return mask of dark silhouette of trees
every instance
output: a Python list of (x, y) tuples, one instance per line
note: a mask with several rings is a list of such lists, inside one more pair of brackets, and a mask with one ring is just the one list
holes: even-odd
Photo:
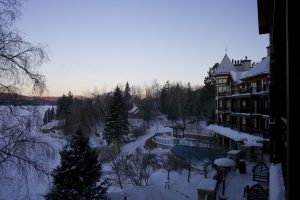
[(132, 108), (131, 95), (131, 89), (128, 82), (127, 81), (125, 86), (124, 93), (124, 97), (126, 104), (127, 110), (130, 110)]
[(71, 106), (73, 103), (73, 95), (71, 91), (69, 91), (68, 95), (63, 94), (62, 97), (58, 98), (57, 103), (57, 118), (62, 119), (68, 118), (66, 117), (71, 114)]
[(120, 146), (124, 139), (124, 135), (128, 133), (129, 129), (128, 116), (128, 112), (126, 104), (126, 102), (121, 91), (119, 87), (117, 86), (114, 92), (112, 101), (110, 106), (108, 115), (105, 121), (105, 125), (104, 134), (106, 139), (109, 144), (116, 143), (120, 152)]
[(155, 117), (156, 111), (156, 101), (149, 90), (148, 88), (146, 91), (146, 97), (141, 100), (140, 105), (140, 115), (142, 119), (146, 121), (148, 129), (149, 127), (149, 122)]
[(219, 63), (215, 63), (213, 67), (209, 68), (208, 75), (205, 77), (204, 82), (205, 85), (201, 92), (201, 99), (203, 111), (204, 114), (208, 119), (213, 120), (215, 116), (215, 99), (216, 93), (215, 89), (216, 81), (214, 75), (214, 74), (216, 70), (219, 65)]
[(60, 152), (61, 158), (61, 164), (53, 171), (52, 175), (54, 179), (54, 184), (52, 188), (49, 193), (44, 197), (47, 199), (81, 199), (106, 199), (105, 193), (107, 189), (104, 186), (105, 183), (100, 184), (99, 182), (101, 177), (101, 163), (97, 160), (98, 155), (95, 151), (91, 149), (88, 142), (88, 138), (83, 135), (82, 131), (79, 128), (76, 133), (72, 138), (69, 144)]
[(56, 116), (55, 111), (53, 106), (51, 109), (49, 108), (45, 111), (43, 119), (43, 123), (44, 125), (52, 121), (56, 118)]

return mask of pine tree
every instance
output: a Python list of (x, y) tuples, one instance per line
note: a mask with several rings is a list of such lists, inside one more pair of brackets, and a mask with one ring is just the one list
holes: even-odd
[(155, 103), (151, 94), (149, 91), (149, 89), (147, 89), (146, 92), (146, 97), (141, 101), (140, 106), (141, 118), (145, 120), (147, 122), (147, 126), (149, 129), (149, 121), (153, 119), (154, 118), (155, 104)]
[(93, 150), (91, 148), (88, 143), (88, 138), (84, 137), (80, 129), (78, 129), (76, 133), (73, 137), (69, 144), (60, 152), (61, 158), (61, 165), (56, 168), (53, 172), (52, 175), (54, 179), (54, 183), (53, 187), (50, 191), (45, 197), (47, 199), (70, 199), (75, 200), (80, 199), (105, 199), (106, 188), (103, 187), (103, 184), (98, 184), (101, 176), (101, 164), (97, 159), (97, 153)]
[(73, 95), (69, 90), (68, 96), (64, 95), (57, 100), (57, 117), (61, 119), (65, 119), (67, 116), (71, 114), (71, 106), (74, 102)]
[(46, 110), (44, 114), (43, 121), (43, 123), (44, 125), (48, 123), (48, 110)]
[(169, 112), (169, 98), (170, 86), (169, 81), (167, 81), (161, 90), (160, 99), (160, 109), (161, 113), (165, 114), (166, 116)]
[(128, 107), (125, 109), (130, 110), (132, 108), (131, 101), (131, 93), (130, 95), (131, 87), (130, 89), (129, 84), (127, 81), (126, 84), (124, 91), (124, 98), (126, 103), (126, 107)]
[(109, 114), (106, 119), (105, 121), (105, 125), (104, 134), (106, 139), (108, 143), (116, 143), (118, 147), (119, 152), (120, 150), (120, 145), (123, 140), (125, 134), (128, 133), (129, 129), (128, 116), (128, 111), (126, 107), (126, 103), (119, 87), (117, 86), (114, 92), (114, 95), (109, 110)]
[(50, 111), (50, 121), (53, 121), (55, 118), (55, 111), (53, 106)]
[(214, 75), (214, 74), (216, 70), (219, 65), (219, 63), (215, 63), (213, 67), (209, 68), (208, 74), (209, 75), (205, 77), (204, 82), (205, 85), (203, 89), (202, 90), (203, 105), (202, 105), (204, 108), (204, 115), (212, 120), (214, 119), (215, 109), (215, 89), (216, 81)]

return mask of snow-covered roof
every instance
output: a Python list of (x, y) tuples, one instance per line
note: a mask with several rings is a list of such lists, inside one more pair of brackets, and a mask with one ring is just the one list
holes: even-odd
[(235, 155), (241, 152), (239, 151), (241, 150), (231, 150), (226, 153), (229, 154)]
[(267, 57), (262, 59), (262, 61), (253, 66), (246, 74), (241, 77), (241, 79), (249, 78), (252, 77), (263, 74), (269, 74), (270, 72), (270, 58), (269, 56)]
[(246, 75), (249, 71), (230, 71), (230, 74), (233, 81), (237, 83), (241, 83), (243, 81), (239, 80)]
[(251, 147), (252, 146), (262, 147), (263, 144), (260, 142), (265, 141), (267, 141), (268, 140), (261, 137), (252, 135), (234, 130), (226, 127), (222, 127), (217, 125), (209, 125), (206, 129), (213, 131), (219, 134), (229, 138), (235, 141), (243, 141), (245, 146)]
[(217, 180), (206, 178), (203, 179), (202, 178), (199, 184), (197, 189), (199, 190), (214, 191), (215, 191), (216, 185), (217, 184)]
[(134, 107), (127, 112), (130, 114), (137, 114), (139, 111), (138, 107), (135, 105), (132, 106)]
[(225, 74), (229, 74), (230, 71), (236, 71), (236, 70), (232, 63), (226, 53), (220, 64), (217, 68), (215, 72), (215, 75)]
[(236, 165), (235, 161), (229, 158), (219, 158), (215, 160), (214, 163), (215, 164), (218, 166), (225, 167), (232, 167), (236, 166)]
[(281, 165), (280, 163), (275, 165), (273, 163), (270, 167), (270, 180), (269, 184), (270, 190), (270, 199), (273, 200), (278, 200), (285, 199), (285, 190), (283, 178), (282, 173)]

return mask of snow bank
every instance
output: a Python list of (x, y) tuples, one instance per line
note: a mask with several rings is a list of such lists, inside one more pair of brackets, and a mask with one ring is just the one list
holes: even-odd
[(209, 179), (205, 178), (207, 179), (202, 179), (199, 184), (198, 187), (198, 189), (202, 190), (213, 191), (215, 190), (217, 182), (218, 181), (213, 179)]
[(281, 164), (275, 164), (277, 165), (272, 164), (270, 167), (270, 183), (269, 181), (270, 200), (281, 200), (285, 199), (285, 190), (284, 183), (283, 179), (282, 172)]

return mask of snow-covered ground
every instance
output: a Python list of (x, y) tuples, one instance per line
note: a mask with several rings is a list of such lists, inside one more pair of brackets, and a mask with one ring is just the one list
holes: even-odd
[(182, 173), (174, 172), (170, 172), (170, 178), (169, 189), (165, 189), (165, 183), (167, 179), (167, 170), (160, 169), (152, 174), (150, 178), (149, 186), (127, 186), (125, 189), (116, 191), (108, 191), (109, 197), (113, 200), (117, 200), (124, 199), (124, 197), (127, 197), (127, 200), (174, 200), (193, 199), (197, 199), (197, 187), (200, 180), (205, 177), (197, 172), (193, 172), (190, 179), (190, 182), (187, 181), (187, 172), (185, 169)]
[[(10, 171), (11, 174), (6, 174), (9, 176), (14, 176), (15, 180), (13, 181), (9, 181), (4, 179), (0, 180), (0, 199), (10, 200), (19, 199), (24, 199), (37, 200), (44, 199), (43, 196), (49, 189), (51, 184), (51, 180), (52, 180), (51, 176), (41, 176), (33, 170), (30, 170), (28, 176), (29, 177), (23, 177), (18, 174), (14, 171)], [(50, 143), (55, 150), (55, 156), (54, 160), (49, 159), (48, 166), (49, 172), (53, 169), (60, 163), (60, 159), (59, 152), (66, 143), (66, 140), (62, 139), (60, 135), (54, 134), (43, 135), (44, 140)]]
[[(191, 174), (190, 182), (187, 181), (187, 173), (186, 169), (181, 172), (170, 172), (170, 178), (169, 189), (165, 189), (165, 183), (167, 179), (167, 171), (163, 169), (157, 169), (150, 177), (149, 186), (135, 186), (127, 184), (124, 184), (124, 190), (116, 186), (110, 186), (107, 193), (112, 200), (121, 200), (125, 197), (129, 200), (172, 200), (197, 199), (197, 189), (201, 180), (205, 178), (202, 170), (193, 170)], [(5, 179), (0, 179), (0, 199), (31, 199), (35, 200), (43, 199), (43, 195), (47, 193), (51, 185), (51, 177), (38, 177), (34, 171), (31, 170), (28, 177), (21, 177), (15, 182), (11, 182)], [(244, 200), (243, 193), (245, 185), (250, 185), (256, 184), (252, 180), (252, 174), (251, 170), (255, 163), (247, 163), (247, 174), (240, 174), (237, 170), (233, 170), (226, 176), (225, 187), (225, 195), (231, 200)], [(165, 120), (156, 120), (145, 133), (134, 141), (127, 144), (122, 147), (122, 153), (133, 153), (137, 147), (143, 148), (146, 140), (155, 135), (156, 132), (170, 132), (173, 130), (164, 126)], [(34, 134), (41, 135), (43, 139), (51, 144), (55, 150), (55, 160), (49, 160), (49, 170), (53, 169), (59, 164), (60, 160), (59, 152), (66, 143), (66, 141), (60, 134), (54, 133), (43, 134), (36, 128)], [(239, 139), (246, 139), (252, 143), (256, 142), (261, 139), (246, 136), (243, 134), (236, 135), (226, 130), (226, 134), (236, 137), (239, 136)], [(109, 176), (111, 172), (111, 167), (108, 165), (103, 165), (103, 175)], [(171, 151), (169, 149), (156, 148), (150, 152), (158, 154)], [(44, 113), (50, 106), (40, 107), (40, 117), (42, 117)], [(219, 184), (217, 193), (222, 193), (222, 184)], [(216, 170), (212, 169), (209, 173), (209, 177), (212, 177)], [(43, 128), (52, 128), (50, 127), (58, 122), (53, 122), (52, 124), (46, 125)], [(19, 176), (13, 170), (10, 175)], [(38, 124), (42, 124), (42, 118)], [(135, 124), (139, 124), (141, 122), (134, 122)]]
[[(33, 158), (39, 158), (47, 171), (49, 172), (60, 163), (60, 159), (59, 152), (66, 143), (66, 140), (59, 134), (49, 133), (45, 134), (40, 131), (43, 121), (43, 116), (46, 110), (53, 106), (35, 106), (13, 107), (0, 106), (0, 120), (1, 130), (5, 127), (12, 127), (18, 125), (21, 130), (24, 126), (30, 128), (30, 131), (22, 133), (24, 134), (28, 134), (41, 142), (45, 142), (51, 145), (53, 152), (52, 152), (50, 147), (48, 152), (40, 146), (35, 147), (29, 146), (23, 148), (24, 151), (31, 152), (26, 155)], [(44, 199), (43, 196), (48, 190), (51, 184), (51, 176), (47, 176), (37, 172), (24, 164), (22, 170), (28, 176), (23, 176), (15, 165), (9, 165), (9, 163), (4, 166), (2, 163), (0, 183), (0, 199), (10, 200), (19, 199), (28, 199), (37, 200)], [(8, 144), (4, 139), (7, 133), (5, 131), (0, 131), (0, 138), (2, 138), (0, 145)], [(31, 126), (28, 126), (29, 122)]]
[(145, 134), (140, 137), (135, 141), (127, 144), (122, 147), (122, 152), (127, 153), (133, 153), (137, 147), (143, 148), (144, 146), (145, 141), (151, 137), (157, 132), (169, 132), (173, 130), (167, 127), (164, 127), (163, 124), (159, 123), (159, 121), (156, 121), (146, 132)]

